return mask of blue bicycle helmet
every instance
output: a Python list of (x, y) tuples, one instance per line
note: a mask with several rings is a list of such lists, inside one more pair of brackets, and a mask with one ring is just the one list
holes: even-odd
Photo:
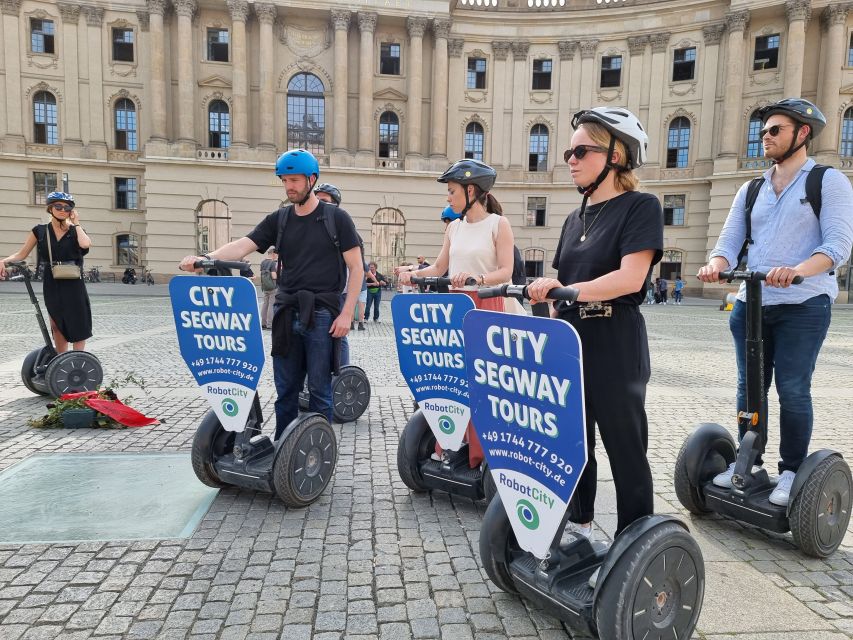
[(70, 204), (72, 207), (76, 205), (72, 195), (66, 192), (55, 191), (48, 194), (46, 199), (46, 203), (48, 206), (56, 202), (64, 202)]
[(283, 153), (278, 159), (275, 166), (275, 172), (277, 176), (288, 175), (304, 175), (309, 178), (313, 175), (319, 178), (320, 173), (319, 164), (316, 158), (309, 151), (302, 149), (295, 149)]
[(449, 205), (441, 213), (441, 220), (444, 221), (451, 222), (461, 218), (461, 215), (456, 213)]

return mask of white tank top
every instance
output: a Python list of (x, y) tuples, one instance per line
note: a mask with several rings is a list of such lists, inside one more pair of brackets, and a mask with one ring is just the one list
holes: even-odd
[[(494, 271), (498, 269), (498, 262), (496, 244), (500, 219), (498, 214), (489, 214), (485, 219), (475, 223), (469, 223), (467, 218), (451, 222), (448, 228), (448, 233), (450, 241), (449, 262), (449, 272), (451, 276), (457, 273), (464, 272), (470, 273), (474, 277)], [(477, 286), (465, 286), (466, 290), (476, 290)]]

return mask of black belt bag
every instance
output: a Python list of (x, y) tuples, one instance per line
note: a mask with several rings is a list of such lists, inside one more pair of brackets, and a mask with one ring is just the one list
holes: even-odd
[(603, 318), (608, 318), (612, 316), (613, 311), (613, 307), (612, 303), (606, 302), (591, 302), (587, 303), (582, 303), (578, 304), (578, 310), (580, 319)]

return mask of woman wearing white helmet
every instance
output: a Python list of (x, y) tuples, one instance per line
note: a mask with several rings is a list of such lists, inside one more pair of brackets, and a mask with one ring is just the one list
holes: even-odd
[(643, 302), (652, 267), (663, 255), (663, 219), (661, 205), (655, 196), (637, 191), (638, 180), (633, 170), (645, 163), (648, 138), (637, 118), (625, 108), (600, 107), (574, 114), (572, 146), (564, 155), (575, 184), (583, 196), (581, 207), (570, 214), (564, 224), (553, 263), (559, 277), (538, 279), (529, 286), (531, 297), (543, 302), (551, 288), (568, 285), (581, 290), (578, 304), (556, 303), (552, 315), (570, 322), (578, 332), (583, 346), (586, 420), (589, 460), (572, 501), (570, 519), (582, 535), (590, 535), (594, 512), (597, 467), (594, 452), (596, 423), (609, 458), (617, 496), (617, 535), (635, 519), (653, 512), (652, 478), (646, 454), (648, 429), (644, 403), (650, 368), (646, 328), (638, 306)]

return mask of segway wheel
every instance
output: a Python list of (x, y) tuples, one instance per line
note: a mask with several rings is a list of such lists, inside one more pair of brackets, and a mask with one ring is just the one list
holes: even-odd
[(599, 637), (629, 640), (641, 640), (645, 638), (671, 638), (675, 640), (689, 640), (698, 621), (703, 600), (705, 582), (704, 563), (700, 549), (690, 534), (677, 524), (670, 522), (659, 525), (638, 538), (621, 556), (605, 579), (595, 603), (595, 619)]
[(324, 417), (318, 414), (311, 414), (301, 419), (300, 425), (287, 435), (275, 460), (273, 471), (274, 486), (281, 501), (289, 508), (300, 508), (310, 505), (323, 493), (333, 475), (337, 459), (337, 444), (334, 432)]
[(403, 482), (414, 492), (426, 492), (430, 488), (425, 484), (418, 465), (435, 451), (436, 440), (422, 411), (416, 411), (405, 425), (398, 444), (397, 461), (398, 471)]
[(850, 520), (852, 482), (850, 467), (840, 455), (831, 455), (819, 463), (808, 477), (791, 506), (789, 517), (789, 525), (796, 545), (807, 555), (818, 558), (825, 558), (834, 553), (843, 540)]
[(25, 387), (33, 393), (40, 395), (47, 395), (48, 391), (45, 386), (34, 382), (36, 374), (35, 369), (41, 358), (42, 353), (47, 347), (43, 347), (32, 351), (26, 356), (22, 364), (21, 375), (22, 381)]
[(500, 499), (490, 501), (481, 524), (479, 547), (481, 562), (488, 576), (497, 587), (508, 593), (518, 593), (509, 568), (513, 556), (524, 553), (519, 547), (508, 516)]
[(483, 464), (483, 478), (482, 480), (485, 498), (484, 498), (487, 503), (491, 502), (493, 497), (497, 494), (497, 488), (489, 468), (488, 464)]
[(98, 390), (103, 380), (103, 372), (100, 362), (97, 357), (90, 353), (83, 351), (69, 351), (60, 354), (50, 361), (45, 372), (45, 379), (48, 390), (51, 395), (58, 398), (63, 394)]
[(193, 440), (191, 452), (191, 461), (193, 469), (198, 479), (205, 485), (216, 488), (222, 488), (228, 486), (221, 481), (216, 473), (214, 466), (215, 460), (225, 455), (233, 449), (236, 434), (225, 430), (222, 426), (214, 411), (209, 410), (204, 416), (197, 430)]
[(348, 365), (340, 368), (340, 374), (334, 378), (332, 386), (333, 412), (334, 420), (339, 423), (355, 421), (362, 415), (369, 405), (371, 394), (371, 387), (366, 374), (360, 367), (353, 365)]
[(704, 499), (699, 488), (690, 481), (687, 470), (686, 451), (687, 444), (685, 441), (680, 451), (675, 464), (674, 477), (674, 486), (677, 497), (679, 501), (689, 512), (697, 515), (701, 515), (710, 512), (705, 504)]
[(706, 505), (700, 485), (712, 480), (714, 476), (726, 470), (729, 464), (735, 461), (736, 451), (734, 441), (724, 428), (715, 424), (702, 424), (684, 442), (676, 460), (674, 474), (674, 488), (680, 503), (690, 512), (697, 515), (707, 514), (711, 511)]

